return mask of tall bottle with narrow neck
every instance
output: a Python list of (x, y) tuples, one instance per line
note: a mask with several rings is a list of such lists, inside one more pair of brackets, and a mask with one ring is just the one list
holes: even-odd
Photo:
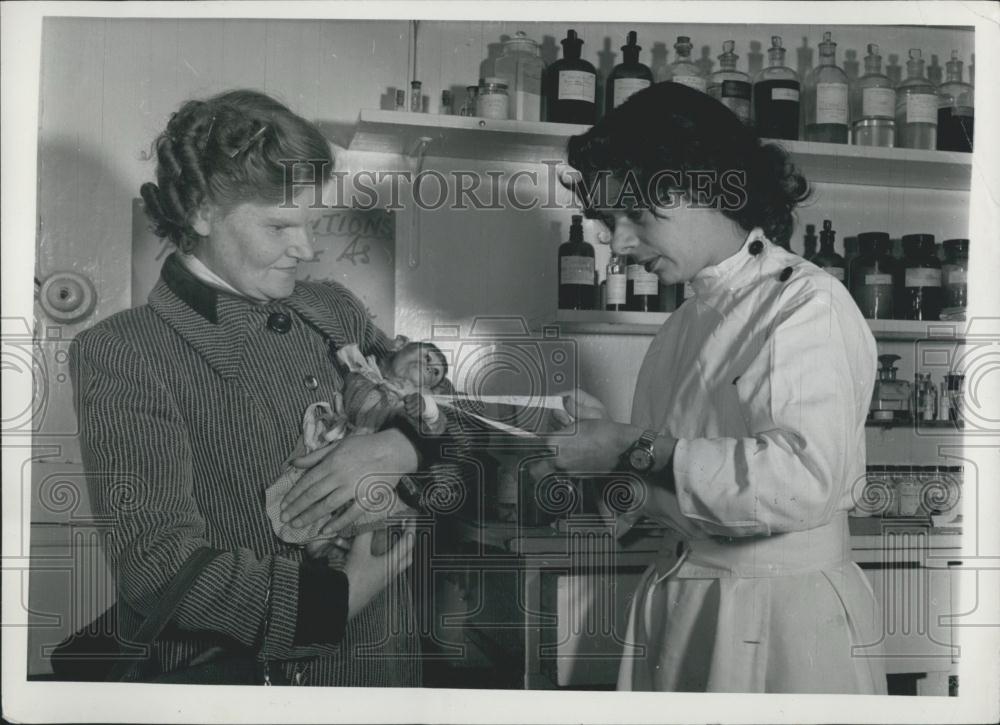
[(752, 91), (754, 125), (761, 136), (767, 138), (794, 140), (798, 139), (800, 103), (800, 84), (797, 72), (784, 64), (786, 51), (782, 46), (781, 36), (772, 36), (772, 45), (768, 52), (768, 65), (759, 72), (754, 80)]
[(546, 120), (551, 122), (577, 124), (593, 124), (596, 120), (596, 70), (592, 64), (581, 58), (583, 40), (578, 37), (575, 30), (570, 29), (561, 43), (563, 47), (563, 57), (547, 68), (545, 84)]
[(709, 80), (708, 91), (710, 95), (719, 100), (731, 110), (746, 124), (750, 123), (751, 84), (749, 75), (737, 70), (738, 55), (734, 51), (735, 44), (733, 40), (728, 40), (723, 42), (723, 53), (718, 56), (720, 64), (720, 70), (712, 74)]
[(692, 47), (689, 36), (678, 36), (674, 46), (676, 53), (676, 60), (668, 66), (669, 73), (668, 80), (688, 86), (702, 92), (707, 92), (707, 82), (699, 67), (692, 61), (690, 55)]
[(847, 144), (848, 140), (848, 96), (849, 84), (847, 75), (836, 63), (836, 43), (832, 41), (832, 34), (826, 31), (819, 46), (819, 64), (806, 77), (804, 92), (805, 112), (805, 141)]
[(924, 63), (920, 49), (910, 49), (907, 64), (907, 78), (898, 85), (896, 93), (896, 122), (898, 146), (913, 149), (934, 149), (936, 145), (938, 106), (937, 88), (924, 75)]
[(958, 59), (958, 52), (953, 49), (950, 60), (946, 64), (946, 80), (939, 88), (937, 143), (938, 150), (971, 152), (973, 147), (974, 98), (973, 86), (962, 81), (963, 62)]
[(606, 110), (610, 111), (622, 104), (633, 94), (651, 85), (653, 81), (653, 74), (649, 67), (639, 62), (639, 53), (642, 48), (637, 43), (637, 35), (636, 31), (630, 31), (627, 36), (627, 44), (620, 47), (623, 54), (623, 62), (615, 66), (608, 78), (606, 96)]
[(895, 92), (892, 82), (882, 71), (882, 61), (878, 45), (868, 44), (867, 49), (868, 53), (864, 60), (866, 73), (853, 84), (851, 98), (852, 141), (854, 145), (888, 147), (893, 147), (895, 139)]

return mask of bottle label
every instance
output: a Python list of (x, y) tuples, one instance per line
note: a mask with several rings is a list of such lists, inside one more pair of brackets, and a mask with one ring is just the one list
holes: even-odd
[(948, 285), (961, 284), (967, 284), (967, 270), (958, 269), (957, 270), (953, 270), (948, 273), (946, 282)]
[(785, 101), (798, 102), (800, 97), (800, 92), (798, 89), (788, 88), (772, 88), (771, 93), (771, 101)]
[(864, 285), (892, 285), (892, 279), (891, 275), (887, 274), (873, 273), (875, 274), (866, 274), (864, 280)]
[(750, 83), (742, 81), (723, 81), (721, 88), (721, 99), (722, 103), (732, 110), (743, 122), (748, 123), (750, 118), (750, 109), (751, 87)]
[(816, 87), (816, 124), (841, 124), (846, 125), (848, 120), (848, 85), (841, 83), (818, 83)]
[(594, 286), (595, 259), (592, 257), (568, 255), (560, 258), (560, 285), (571, 284)]
[(613, 84), (614, 88), (613, 95), (613, 107), (617, 108), (620, 105), (632, 95), (641, 90), (651, 85), (650, 80), (639, 78), (619, 78), (614, 80)]
[(891, 88), (866, 88), (862, 90), (862, 117), (879, 117), (891, 119), (894, 117), (895, 97), (895, 91)]
[(643, 265), (636, 264), (627, 266), (628, 279), (633, 282), (633, 295), (657, 295), (659, 287), (658, 278), (654, 273), (647, 272)]
[(706, 92), (707, 84), (705, 78), (697, 75), (672, 75), (670, 79), (673, 82), (688, 86), (702, 92)]
[(908, 268), (905, 272), (905, 287), (941, 287), (941, 270), (932, 268)]
[(607, 278), (606, 291), (607, 298), (606, 305), (622, 305), (626, 304), (627, 280), (625, 274), (609, 274)]
[(827, 266), (822, 268), (823, 270), (840, 281), (844, 281), (844, 267)]
[(558, 86), (558, 100), (577, 100), (595, 103), (596, 78), (595, 74), (585, 71), (559, 71)]
[(905, 111), (906, 123), (924, 123), (937, 124), (937, 96), (929, 94), (911, 94), (906, 97), (906, 106)]
[(509, 96), (505, 93), (481, 94), (477, 97), (477, 116), (490, 119), (507, 119), (509, 115)]

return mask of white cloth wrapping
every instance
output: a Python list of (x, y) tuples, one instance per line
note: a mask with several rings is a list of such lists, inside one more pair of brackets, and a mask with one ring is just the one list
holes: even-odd
[[(876, 349), (870, 331), (842, 283), (813, 265), (767, 241), (759, 229), (752, 232), (737, 253), (691, 280), (696, 294), (668, 319), (652, 342), (641, 369), (633, 403), (632, 423), (668, 433), (678, 439), (673, 461), (676, 495), (659, 488), (649, 489), (642, 513), (670, 528), (661, 556), (640, 581), (631, 608), (618, 689), (673, 691), (885, 693), (885, 677), (878, 660), (878, 608), (864, 573), (850, 561), (846, 511), (852, 506), (851, 489), (865, 472), (865, 421), (874, 380)], [(752, 255), (747, 246), (760, 239), (765, 248)]]

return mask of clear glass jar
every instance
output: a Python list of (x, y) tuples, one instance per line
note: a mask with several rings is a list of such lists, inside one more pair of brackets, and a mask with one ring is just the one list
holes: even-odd
[(465, 101), (461, 107), (459, 113), (460, 116), (469, 117), (476, 116), (477, 112), (477, 101), (479, 89), (478, 85), (473, 86), (471, 85), (466, 87), (466, 97)]
[(739, 57), (734, 51), (735, 44), (731, 39), (723, 42), (723, 53), (718, 56), (720, 64), (720, 70), (712, 74), (709, 80), (708, 89), (709, 94), (720, 101), (736, 114), (744, 124), (749, 124), (751, 115), (750, 110), (751, 93), (752, 89), (749, 75), (737, 70), (737, 62)]
[(965, 308), (967, 304), (967, 280), (969, 239), (950, 239), (943, 242), (946, 261), (942, 266), (942, 278), (944, 289), (944, 308)]
[(879, 54), (879, 45), (869, 44), (867, 48), (868, 54), (865, 58), (865, 74), (854, 83), (851, 92), (852, 141), (854, 145), (885, 147), (893, 147), (895, 137), (895, 90), (891, 81), (882, 71), (882, 58)]
[(676, 60), (668, 66), (668, 81), (682, 84), (703, 92), (707, 92), (707, 82), (701, 70), (691, 59), (690, 54), (693, 47), (688, 36), (678, 36), (674, 46), (676, 53)]
[(896, 122), (897, 144), (901, 148), (924, 149), (935, 149), (937, 132), (938, 102), (937, 88), (924, 75), (924, 63), (920, 49), (910, 49), (907, 64), (907, 78), (898, 85), (896, 93)]
[(898, 265), (891, 253), (892, 244), (889, 234), (885, 232), (863, 232), (858, 234), (859, 254), (851, 262), (848, 274), (852, 296), (866, 319), (894, 319), (895, 286), (898, 276)]
[(476, 115), (481, 118), (504, 120), (509, 118), (509, 99), (507, 83), (502, 78), (490, 77), (482, 80), (479, 89), (476, 106), (477, 110)]
[(502, 55), (497, 60), (495, 66), (495, 74), (507, 83), (510, 100), (509, 105), (509, 118), (514, 120), (533, 121), (540, 121), (542, 117), (542, 81), (545, 65), (541, 57), (538, 43), (529, 37), (522, 31), (517, 31), (514, 36), (503, 43)]
[(848, 96), (849, 84), (847, 75), (836, 63), (836, 45), (830, 32), (825, 32), (819, 47), (819, 63), (806, 77), (803, 95), (804, 99), (804, 137), (806, 141), (847, 144), (848, 140), (849, 117)]

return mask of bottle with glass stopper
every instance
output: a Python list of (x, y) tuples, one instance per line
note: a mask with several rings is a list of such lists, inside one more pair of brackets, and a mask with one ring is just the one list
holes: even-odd
[(563, 47), (563, 58), (556, 61), (547, 69), (545, 94), (547, 120), (551, 122), (589, 125), (596, 122), (596, 70), (593, 65), (581, 58), (583, 40), (578, 37), (575, 30), (570, 29), (561, 43)]
[(817, 240), (815, 224), (808, 224), (807, 223), (803, 241), (803, 250), (802, 257), (807, 260), (811, 261), (812, 257), (817, 253)]
[(610, 111), (622, 104), (629, 97), (635, 93), (651, 85), (653, 81), (653, 74), (650, 68), (638, 61), (639, 53), (642, 48), (637, 43), (637, 35), (636, 31), (630, 31), (627, 36), (627, 44), (620, 47), (623, 54), (623, 62), (615, 66), (608, 78), (607, 84), (606, 101), (606, 110)]
[(690, 54), (693, 47), (688, 36), (678, 36), (674, 46), (676, 53), (676, 60), (668, 66), (668, 80), (688, 86), (702, 92), (707, 92), (707, 82), (700, 69), (691, 59)]
[(606, 269), (605, 289), (606, 293), (604, 304), (604, 309), (610, 311), (625, 311), (627, 307), (627, 280), (626, 257), (620, 255), (612, 254)]
[(974, 103), (973, 85), (962, 82), (963, 62), (957, 58), (958, 52), (953, 49), (950, 60), (946, 64), (946, 80), (938, 89), (938, 109), (937, 150), (971, 152), (973, 147)]
[(754, 79), (752, 92), (754, 125), (761, 136), (767, 138), (791, 140), (798, 140), (800, 101), (800, 84), (797, 72), (784, 64), (786, 50), (782, 46), (781, 36), (772, 36), (772, 45), (768, 52), (768, 65), (761, 70)]
[(559, 264), (558, 293), (558, 309), (590, 310), (595, 308), (595, 252), (593, 246), (584, 240), (582, 221), (582, 215), (572, 215), (569, 240), (560, 245), (558, 253)]
[(849, 83), (847, 75), (836, 63), (836, 43), (832, 41), (832, 34), (826, 31), (819, 46), (819, 64), (807, 75), (803, 94), (805, 106), (805, 141), (847, 144), (848, 140), (848, 95)]
[(867, 47), (868, 55), (864, 58), (865, 72), (853, 85), (851, 96), (851, 113), (853, 144), (864, 146), (893, 147), (895, 139), (895, 90), (891, 80), (882, 71), (882, 58), (879, 54), (879, 45), (869, 43)]
[(924, 63), (920, 49), (910, 49), (907, 64), (907, 78), (898, 85), (896, 92), (896, 120), (897, 146), (914, 149), (932, 149), (936, 147), (938, 104), (937, 90), (924, 74)]
[(723, 103), (744, 123), (750, 125), (750, 105), (752, 88), (749, 75), (737, 70), (737, 61), (739, 57), (734, 51), (735, 44), (733, 40), (728, 40), (723, 42), (723, 53), (717, 56), (720, 63), (720, 70), (712, 74), (709, 81), (708, 90), (709, 94)]
[(834, 244), (836, 232), (832, 228), (832, 222), (824, 219), (820, 237), (820, 250), (809, 261), (821, 268), (842, 282), (845, 282), (845, 265), (844, 258), (835, 251)]

